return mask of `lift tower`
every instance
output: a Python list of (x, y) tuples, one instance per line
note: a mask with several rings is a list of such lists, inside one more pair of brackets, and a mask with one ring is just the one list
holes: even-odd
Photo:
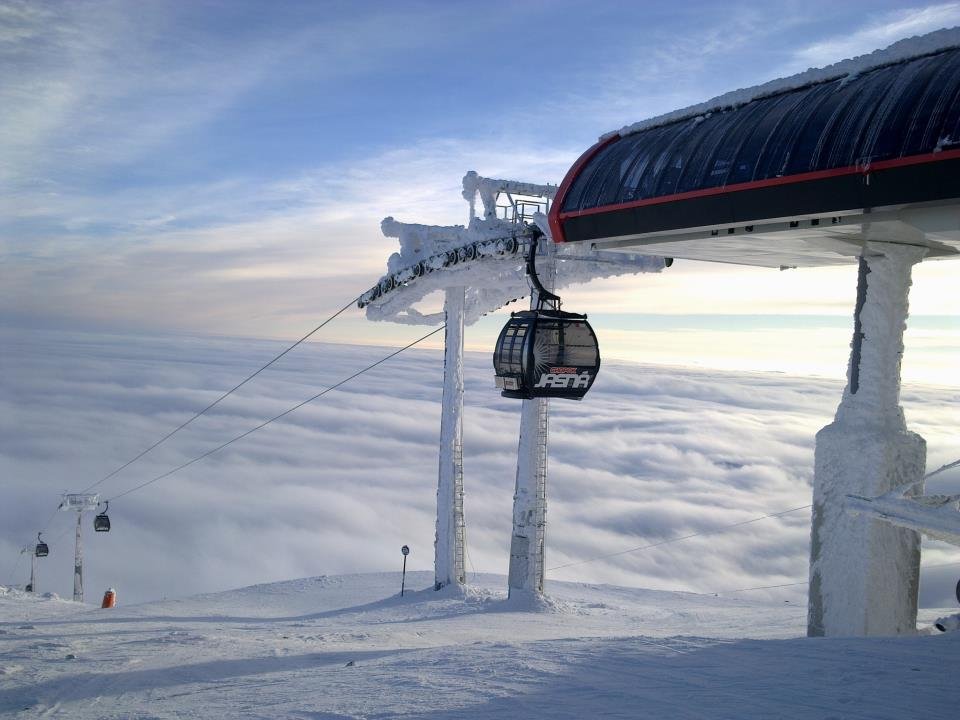
[(60, 509), (64, 511), (75, 511), (77, 515), (77, 520), (75, 540), (75, 558), (73, 592), (73, 600), (77, 602), (83, 602), (82, 551), (82, 517), (84, 512), (95, 511), (98, 507), (100, 498), (99, 494), (92, 494), (76, 493), (74, 494), (64, 494)]

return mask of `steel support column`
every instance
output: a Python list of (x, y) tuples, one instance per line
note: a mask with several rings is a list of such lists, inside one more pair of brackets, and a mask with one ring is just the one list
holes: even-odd
[(435, 548), (435, 589), (452, 583), (462, 584), (466, 581), (464, 560), (465, 546), (465, 532), (463, 502), (462, 440), (463, 380), (463, 341), (465, 288), (446, 288), (444, 310), (446, 323), (445, 334), (444, 379), (442, 401)]
[(923, 248), (886, 242), (867, 242), (861, 263), (854, 336), (848, 374), (848, 383), (834, 421), (819, 432), (816, 439), (808, 617), (808, 636), (853, 636), (902, 634), (915, 632), (919, 578), (920, 536), (915, 532), (842, 510), (847, 495), (875, 497), (908, 482), (917, 482), (916, 491), (921, 493), (926, 451), (924, 438), (907, 430), (899, 400), (900, 371), (912, 265), (920, 261), (926, 252)]

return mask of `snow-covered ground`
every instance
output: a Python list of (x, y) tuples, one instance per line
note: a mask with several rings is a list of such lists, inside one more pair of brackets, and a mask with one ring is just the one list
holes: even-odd
[[(549, 601), (539, 604), (505, 599), (503, 576), (477, 575), (466, 592), (422, 590), (433, 578), (421, 571), (407, 576), (413, 591), (399, 598), (399, 573), (317, 577), (110, 610), (0, 589), (0, 714), (16, 717), (113, 718), (236, 718), (529, 717), (554, 718), (955, 718), (960, 695), (954, 672), (960, 661), (960, 634), (870, 639), (803, 639), (805, 608), (789, 603), (557, 582), (549, 583)], [(937, 611), (923, 611), (927, 624)]]

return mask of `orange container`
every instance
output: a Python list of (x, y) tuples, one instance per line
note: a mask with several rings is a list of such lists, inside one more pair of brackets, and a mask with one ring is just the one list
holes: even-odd
[(101, 608), (104, 609), (111, 608), (115, 607), (116, 601), (116, 593), (114, 589), (110, 588), (104, 594), (102, 603)]

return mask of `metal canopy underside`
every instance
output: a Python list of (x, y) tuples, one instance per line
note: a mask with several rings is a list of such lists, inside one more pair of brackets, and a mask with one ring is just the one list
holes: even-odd
[(832, 216), (760, 221), (752, 225), (728, 225), (614, 238), (592, 243), (593, 248), (695, 260), (775, 268), (818, 267), (854, 263), (863, 252), (866, 239), (911, 244), (928, 247), (927, 259), (948, 259), (960, 256), (960, 203), (867, 212), (849, 212)]
[(867, 239), (924, 245), (933, 259), (960, 255), (960, 48), (952, 48), (835, 79), (756, 98), (744, 104), (605, 139), (589, 150), (567, 174), (550, 216), (555, 241), (583, 242), (597, 249), (619, 249), (680, 258), (773, 267), (823, 266), (853, 262)]

